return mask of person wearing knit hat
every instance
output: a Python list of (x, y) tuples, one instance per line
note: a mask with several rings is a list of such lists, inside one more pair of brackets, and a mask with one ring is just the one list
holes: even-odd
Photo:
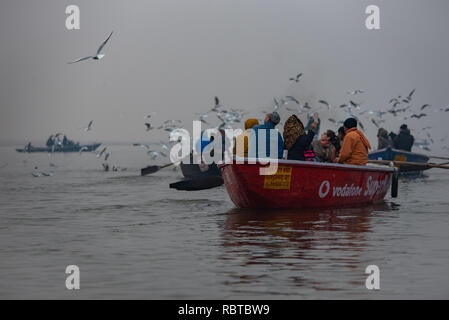
[(344, 121), (343, 125), (345, 129), (350, 129), (356, 127), (357, 127), (357, 120), (354, 118), (349, 118)]
[(345, 130), (346, 135), (345, 135), (339, 157), (336, 162), (344, 164), (357, 165), (366, 165), (368, 158), (368, 152), (371, 147), (370, 143), (366, 137), (361, 131), (357, 129), (357, 120), (354, 118), (349, 118), (344, 121), (343, 125)]
[(259, 120), (252, 118), (246, 120), (244, 125), (245, 129), (245, 131), (241, 134), (235, 138), (235, 141), (233, 149), (233, 153), (238, 157), (243, 157), (247, 158), (248, 156), (248, 147), (249, 147), (248, 143), (250, 131), (253, 127), (259, 124)]
[[(278, 113), (277, 112), (273, 112), (268, 114), (267, 113), (267, 118), (275, 125), (279, 124), (280, 120), (280, 117)], [(267, 121), (266, 119), (265, 121)]]
[[(249, 141), (249, 143), (255, 143), (256, 148), (255, 149), (257, 158), (266, 158), (275, 157), (279, 159), (283, 158), (283, 148), (284, 150), (282, 135), (276, 130), (275, 130), (275, 126), (280, 123), (280, 117), (277, 112), (273, 112), (267, 114), (264, 120), (264, 124), (254, 126), (251, 130), (254, 130), (256, 140), (253, 142)], [(260, 129), (266, 130), (265, 137), (266, 135), (265, 154), (259, 154), (259, 145), (258, 138)], [(277, 155), (270, 155), (270, 149), (271, 143), (276, 144), (277, 146)], [(277, 131), (277, 135), (274, 136), (270, 134), (274, 130)]]
[(259, 121), (257, 119), (251, 118), (246, 120), (244, 126), (246, 131), (247, 130), (248, 130), (259, 124)]

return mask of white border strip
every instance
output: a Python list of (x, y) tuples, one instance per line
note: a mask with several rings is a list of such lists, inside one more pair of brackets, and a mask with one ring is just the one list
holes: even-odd
[[(304, 165), (312, 167), (325, 167), (339, 169), (354, 169), (366, 171), (373, 171), (394, 172), (396, 168), (388, 166), (369, 166), (371, 165), (364, 166), (356, 165), (352, 165), (333, 163), (313, 162), (309, 161), (289, 160), (276, 159), (278, 164), (278, 165), (287, 164), (293, 164), (291, 165), (297, 164)], [(253, 165), (263, 165), (258, 162), (256, 158), (249, 158), (235, 157), (233, 161), (242, 162), (240, 163), (233, 162), (232, 164)], [(274, 159), (259, 158), (266, 163)], [(224, 166), (230, 164), (221, 164)]]

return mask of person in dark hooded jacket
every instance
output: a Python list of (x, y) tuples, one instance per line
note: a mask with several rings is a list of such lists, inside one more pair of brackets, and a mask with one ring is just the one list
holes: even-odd
[(382, 149), (395, 146), (394, 145), (393, 140), (388, 134), (388, 132), (387, 130), (383, 128), (379, 128), (378, 131), (377, 138), (378, 136), (378, 149)]
[(394, 146), (395, 148), (400, 150), (411, 151), (414, 143), (414, 138), (410, 133), (410, 131), (405, 123), (400, 127), (400, 131), (398, 135), (394, 137)]
[(315, 135), (314, 131), (318, 122), (318, 115), (314, 116), (314, 123), (313, 121), (310, 127), (310, 129), (306, 134), (302, 121), (295, 115), (291, 115), (284, 125), (284, 131), (283, 135), (284, 139), (284, 147), (288, 151), (287, 160), (299, 160), (303, 161), (306, 160), (305, 152), (312, 150), (311, 144)]

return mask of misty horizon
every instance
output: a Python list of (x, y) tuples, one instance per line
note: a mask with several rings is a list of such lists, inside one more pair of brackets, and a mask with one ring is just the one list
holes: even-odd
[[(81, 14), (81, 29), (68, 31), (65, 26), (65, 7), (69, 4), (50, 1), (33, 3), (18, 1), (0, 4), (0, 40), (8, 45), (1, 46), (0, 64), (2, 69), (0, 92), (2, 99), (1, 110), (0, 141), (44, 143), (49, 135), (61, 131), (74, 141), (152, 142), (167, 139), (168, 132), (153, 130), (145, 131), (145, 115), (156, 112), (149, 121), (156, 126), (168, 119), (180, 119), (187, 130), (191, 130), (191, 121), (197, 119), (196, 113), (205, 112), (212, 107), (214, 96), (218, 96), (226, 108), (239, 108), (249, 112), (244, 116), (263, 119), (262, 111), (271, 109), (273, 98), (291, 95), (316, 107), (320, 98), (336, 106), (355, 98), (365, 109), (386, 110), (392, 97), (407, 94), (416, 87), (414, 101), (415, 109), (428, 102), (435, 109), (448, 106), (447, 89), (449, 44), (445, 41), (449, 23), (445, 17), (449, 3), (440, 0), (434, 7), (419, 1), (347, 1), (343, 4), (327, 1), (215, 1), (195, 0), (187, 3), (174, 1), (153, 1), (149, 3), (99, 2), (77, 1)], [(428, 117), (406, 121), (416, 138), (424, 138), (419, 129), (432, 125), (432, 136), (438, 141), (446, 136), (445, 124), (449, 113), (429, 113)], [(87, 61), (70, 66), (67, 62), (93, 52), (113, 29), (114, 33), (104, 50), (106, 56), (100, 61)], [(371, 4), (379, 5), (381, 14), (381, 30), (365, 29), (365, 8)], [(329, 128), (335, 130), (336, 126), (326, 120), (330, 116), (345, 118), (345, 113), (329, 114), (321, 107), (322, 130)], [(377, 129), (366, 117), (365, 125), (368, 138), (375, 146)], [(391, 116), (383, 126), (389, 131), (397, 131), (402, 121)], [(305, 74), (298, 85), (287, 80), (300, 72)], [(366, 93), (354, 98), (345, 92), (362, 88)], [(94, 120), (93, 130), (86, 134), (81, 128)], [(292, 113), (283, 111), (281, 115), (283, 121)], [(442, 146), (436, 143), (432, 148), (439, 151)]]

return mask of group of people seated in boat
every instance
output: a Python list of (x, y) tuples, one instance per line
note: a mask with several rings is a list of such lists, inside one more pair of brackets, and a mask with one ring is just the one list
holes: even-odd
[(64, 135), (62, 139), (59, 138), (60, 134), (56, 135), (50, 135), (48, 139), (47, 138), (46, 146), (49, 147), (54, 147), (52, 146), (61, 147), (73, 147), (79, 145), (79, 143), (75, 143), (74, 141), (70, 140)]
[(379, 128), (377, 136), (378, 138), (378, 149), (382, 149), (390, 147), (401, 150), (411, 151), (414, 143), (414, 139), (413, 135), (411, 135), (407, 125), (405, 124), (400, 126), (399, 135), (392, 132), (388, 133), (387, 129)]
[[(256, 143), (256, 153), (258, 157), (273, 157), (270, 153), (270, 143), (277, 143), (277, 158), (281, 159), (324, 162), (357, 165), (366, 165), (368, 158), (368, 153), (371, 146), (367, 138), (357, 127), (357, 121), (354, 117), (346, 119), (337, 134), (331, 130), (326, 131), (318, 138), (319, 126), (320, 120), (316, 112), (310, 120), (306, 129), (299, 117), (295, 115), (290, 116), (285, 123), (282, 136), (278, 131), (275, 139), (268, 134), (265, 135), (266, 139), (266, 145), (267, 155), (260, 155), (257, 149), (259, 145), (258, 136), (258, 131), (262, 129), (274, 129), (280, 123), (280, 117), (277, 112), (273, 112), (266, 115), (263, 124), (259, 124), (258, 119), (248, 119), (245, 123), (245, 130), (243, 134), (236, 137), (234, 148), (234, 154), (239, 157), (248, 157), (249, 143)], [(256, 141), (250, 141), (251, 130), (254, 130)], [(239, 151), (238, 144), (243, 144), (243, 148)]]

